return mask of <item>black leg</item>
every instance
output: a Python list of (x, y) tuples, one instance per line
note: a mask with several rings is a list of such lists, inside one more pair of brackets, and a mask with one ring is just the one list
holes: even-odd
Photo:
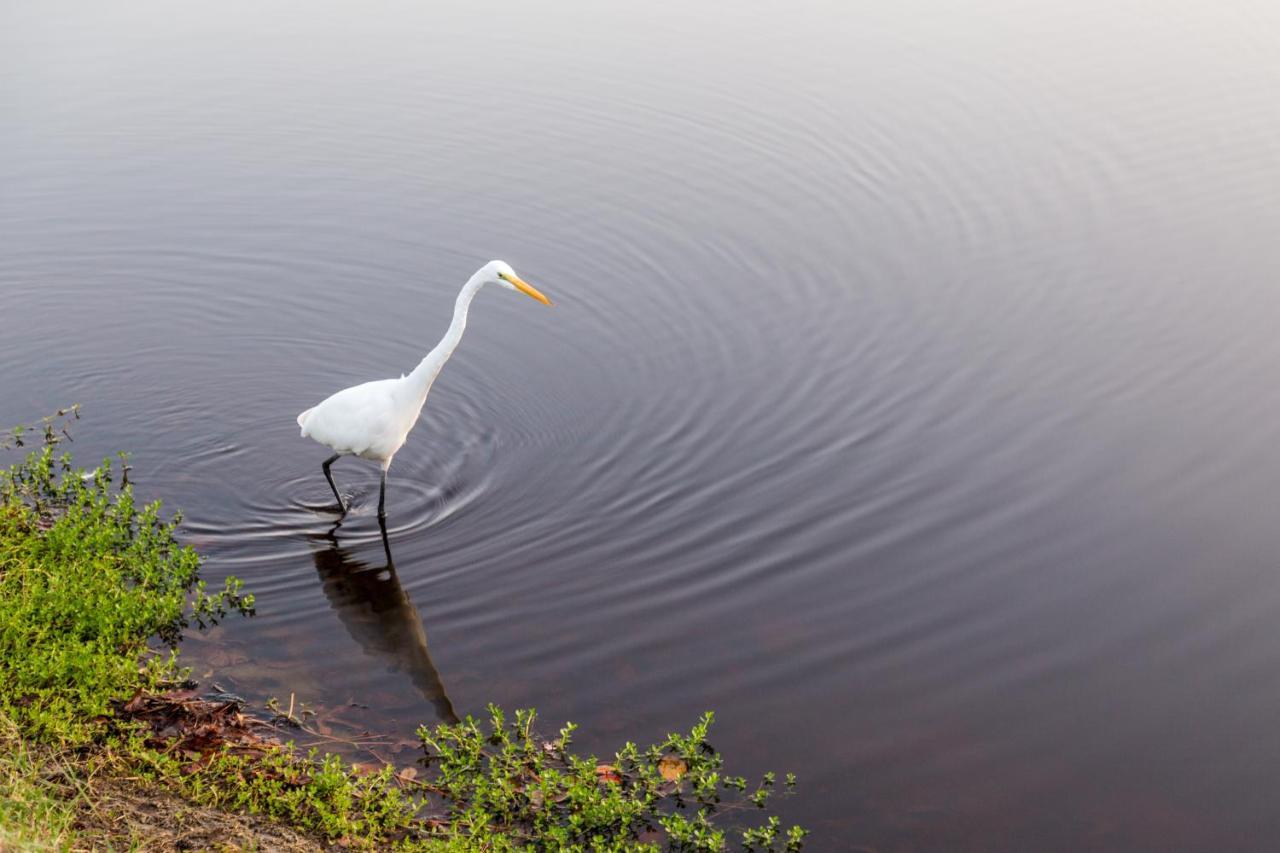
[(387, 472), (384, 468), (381, 473), (380, 493), (378, 515), (379, 519), (385, 520), (385, 497), (387, 477)]
[(335, 454), (322, 463), (322, 468), (326, 478), (334, 494), (340, 509), (345, 513), (346, 507), (337, 489), (331, 474), (330, 469), (331, 464), (340, 458), (341, 454)]
[(394, 573), (395, 571), (394, 561), (390, 549), (385, 520), (384, 516), (380, 515), (378, 519), (382, 542), (387, 563), (387, 569)]

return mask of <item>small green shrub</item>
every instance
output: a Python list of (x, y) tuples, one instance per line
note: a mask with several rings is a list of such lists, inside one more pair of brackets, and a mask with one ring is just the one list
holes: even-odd
[[(722, 758), (705, 740), (714, 715), (707, 713), (688, 735), (670, 734), (663, 742), (643, 750), (628, 742), (607, 765), (568, 752), (575, 725), (564, 726), (555, 740), (541, 741), (534, 733), (535, 712), (520, 710), (509, 723), (501, 710), (491, 705), (486, 726), (469, 717), (460, 723), (420, 729), (418, 733), (437, 772), (434, 781), (447, 806), (447, 821), (454, 835), (490, 850), (514, 849), (526, 844), (554, 849), (603, 851), (636, 850), (721, 851), (729, 846), (730, 832), (714, 823), (715, 818), (747, 808), (764, 809), (772, 792), (774, 776), (768, 773), (749, 795), (745, 778), (722, 776)], [(737, 841), (750, 850), (799, 849), (806, 831), (794, 826), (783, 836), (777, 816), (738, 831)]]
[[(159, 502), (137, 507), (130, 486), (112, 487), (113, 471), (109, 461), (88, 473), (71, 469), (69, 456), (54, 457), (54, 446), (49, 443), (0, 475), (0, 663), (5, 689), (0, 695), (0, 706), (24, 731), (48, 741), (84, 740), (91, 720), (108, 711), (108, 701), (175, 674), (173, 648), (191, 617), (206, 623), (229, 609), (252, 609), (252, 597), (241, 595), (239, 582), (232, 577), (221, 592), (211, 596), (197, 579), (200, 558), (173, 538), (177, 521), (162, 521)], [(148, 639), (158, 635), (166, 648), (150, 649)]]

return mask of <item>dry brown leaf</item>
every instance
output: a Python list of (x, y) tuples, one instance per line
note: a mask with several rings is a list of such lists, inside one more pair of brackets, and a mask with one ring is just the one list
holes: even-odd
[(687, 772), (688, 768), (685, 761), (675, 756), (665, 756), (658, 761), (658, 769), (662, 777), (668, 781), (677, 781)]

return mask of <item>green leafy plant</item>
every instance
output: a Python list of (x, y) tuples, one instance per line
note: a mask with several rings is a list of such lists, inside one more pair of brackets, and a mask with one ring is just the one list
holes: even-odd
[[(435, 773), (434, 783), (445, 807), (445, 819), (456, 835), (491, 849), (510, 849), (524, 844), (549, 845), (554, 849), (719, 851), (729, 847), (732, 831), (717, 825), (726, 814), (741, 813), (747, 807), (764, 808), (772, 791), (773, 775), (767, 773), (751, 796), (742, 798), (746, 780), (722, 776), (722, 758), (705, 739), (714, 717), (708, 712), (688, 735), (670, 734), (663, 742), (643, 750), (628, 742), (607, 764), (568, 751), (576, 726), (567, 724), (552, 741), (539, 740), (534, 731), (535, 713), (529, 710), (516, 711), (513, 721), (492, 704), (485, 725), (470, 717), (459, 723), (418, 730)], [(745, 848), (799, 850), (806, 831), (796, 826), (780, 837), (780, 820), (771, 816), (763, 824), (738, 830), (737, 839)]]
[[(113, 487), (113, 468), (108, 460), (89, 473), (71, 469), (69, 455), (55, 456), (52, 442), (31, 453), (23, 463), (0, 473), (0, 618), (0, 670), (5, 680), (0, 706), (21, 727), (47, 738), (85, 738), (87, 721), (107, 712), (108, 700), (174, 674), (173, 649), (192, 617), (203, 625), (229, 610), (252, 611), (253, 598), (241, 593), (239, 582), (230, 578), (221, 593), (209, 594), (197, 580), (200, 559), (192, 549), (179, 545), (173, 536), (177, 521), (162, 521), (159, 502), (137, 506), (130, 486)], [(148, 638), (159, 636), (162, 648), (149, 647)]]

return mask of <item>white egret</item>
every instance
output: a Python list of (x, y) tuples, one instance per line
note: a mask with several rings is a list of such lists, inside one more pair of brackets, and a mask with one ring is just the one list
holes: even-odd
[(380, 463), (381, 477), (378, 517), (384, 520), (387, 472), (394, 456), (417, 421), (433, 382), (460, 342), (466, 324), (469, 305), (484, 284), (497, 283), (508, 289), (521, 292), (547, 305), (551, 304), (547, 297), (517, 276), (513, 269), (504, 262), (495, 259), (479, 269), (463, 286), (456, 300), (452, 322), (439, 344), (429, 352), (409, 375), (394, 379), (371, 381), (339, 391), (296, 417), (302, 434), (336, 451), (321, 466), (341, 509), (345, 512), (346, 507), (334, 483), (330, 470), (331, 464), (345, 454)]

